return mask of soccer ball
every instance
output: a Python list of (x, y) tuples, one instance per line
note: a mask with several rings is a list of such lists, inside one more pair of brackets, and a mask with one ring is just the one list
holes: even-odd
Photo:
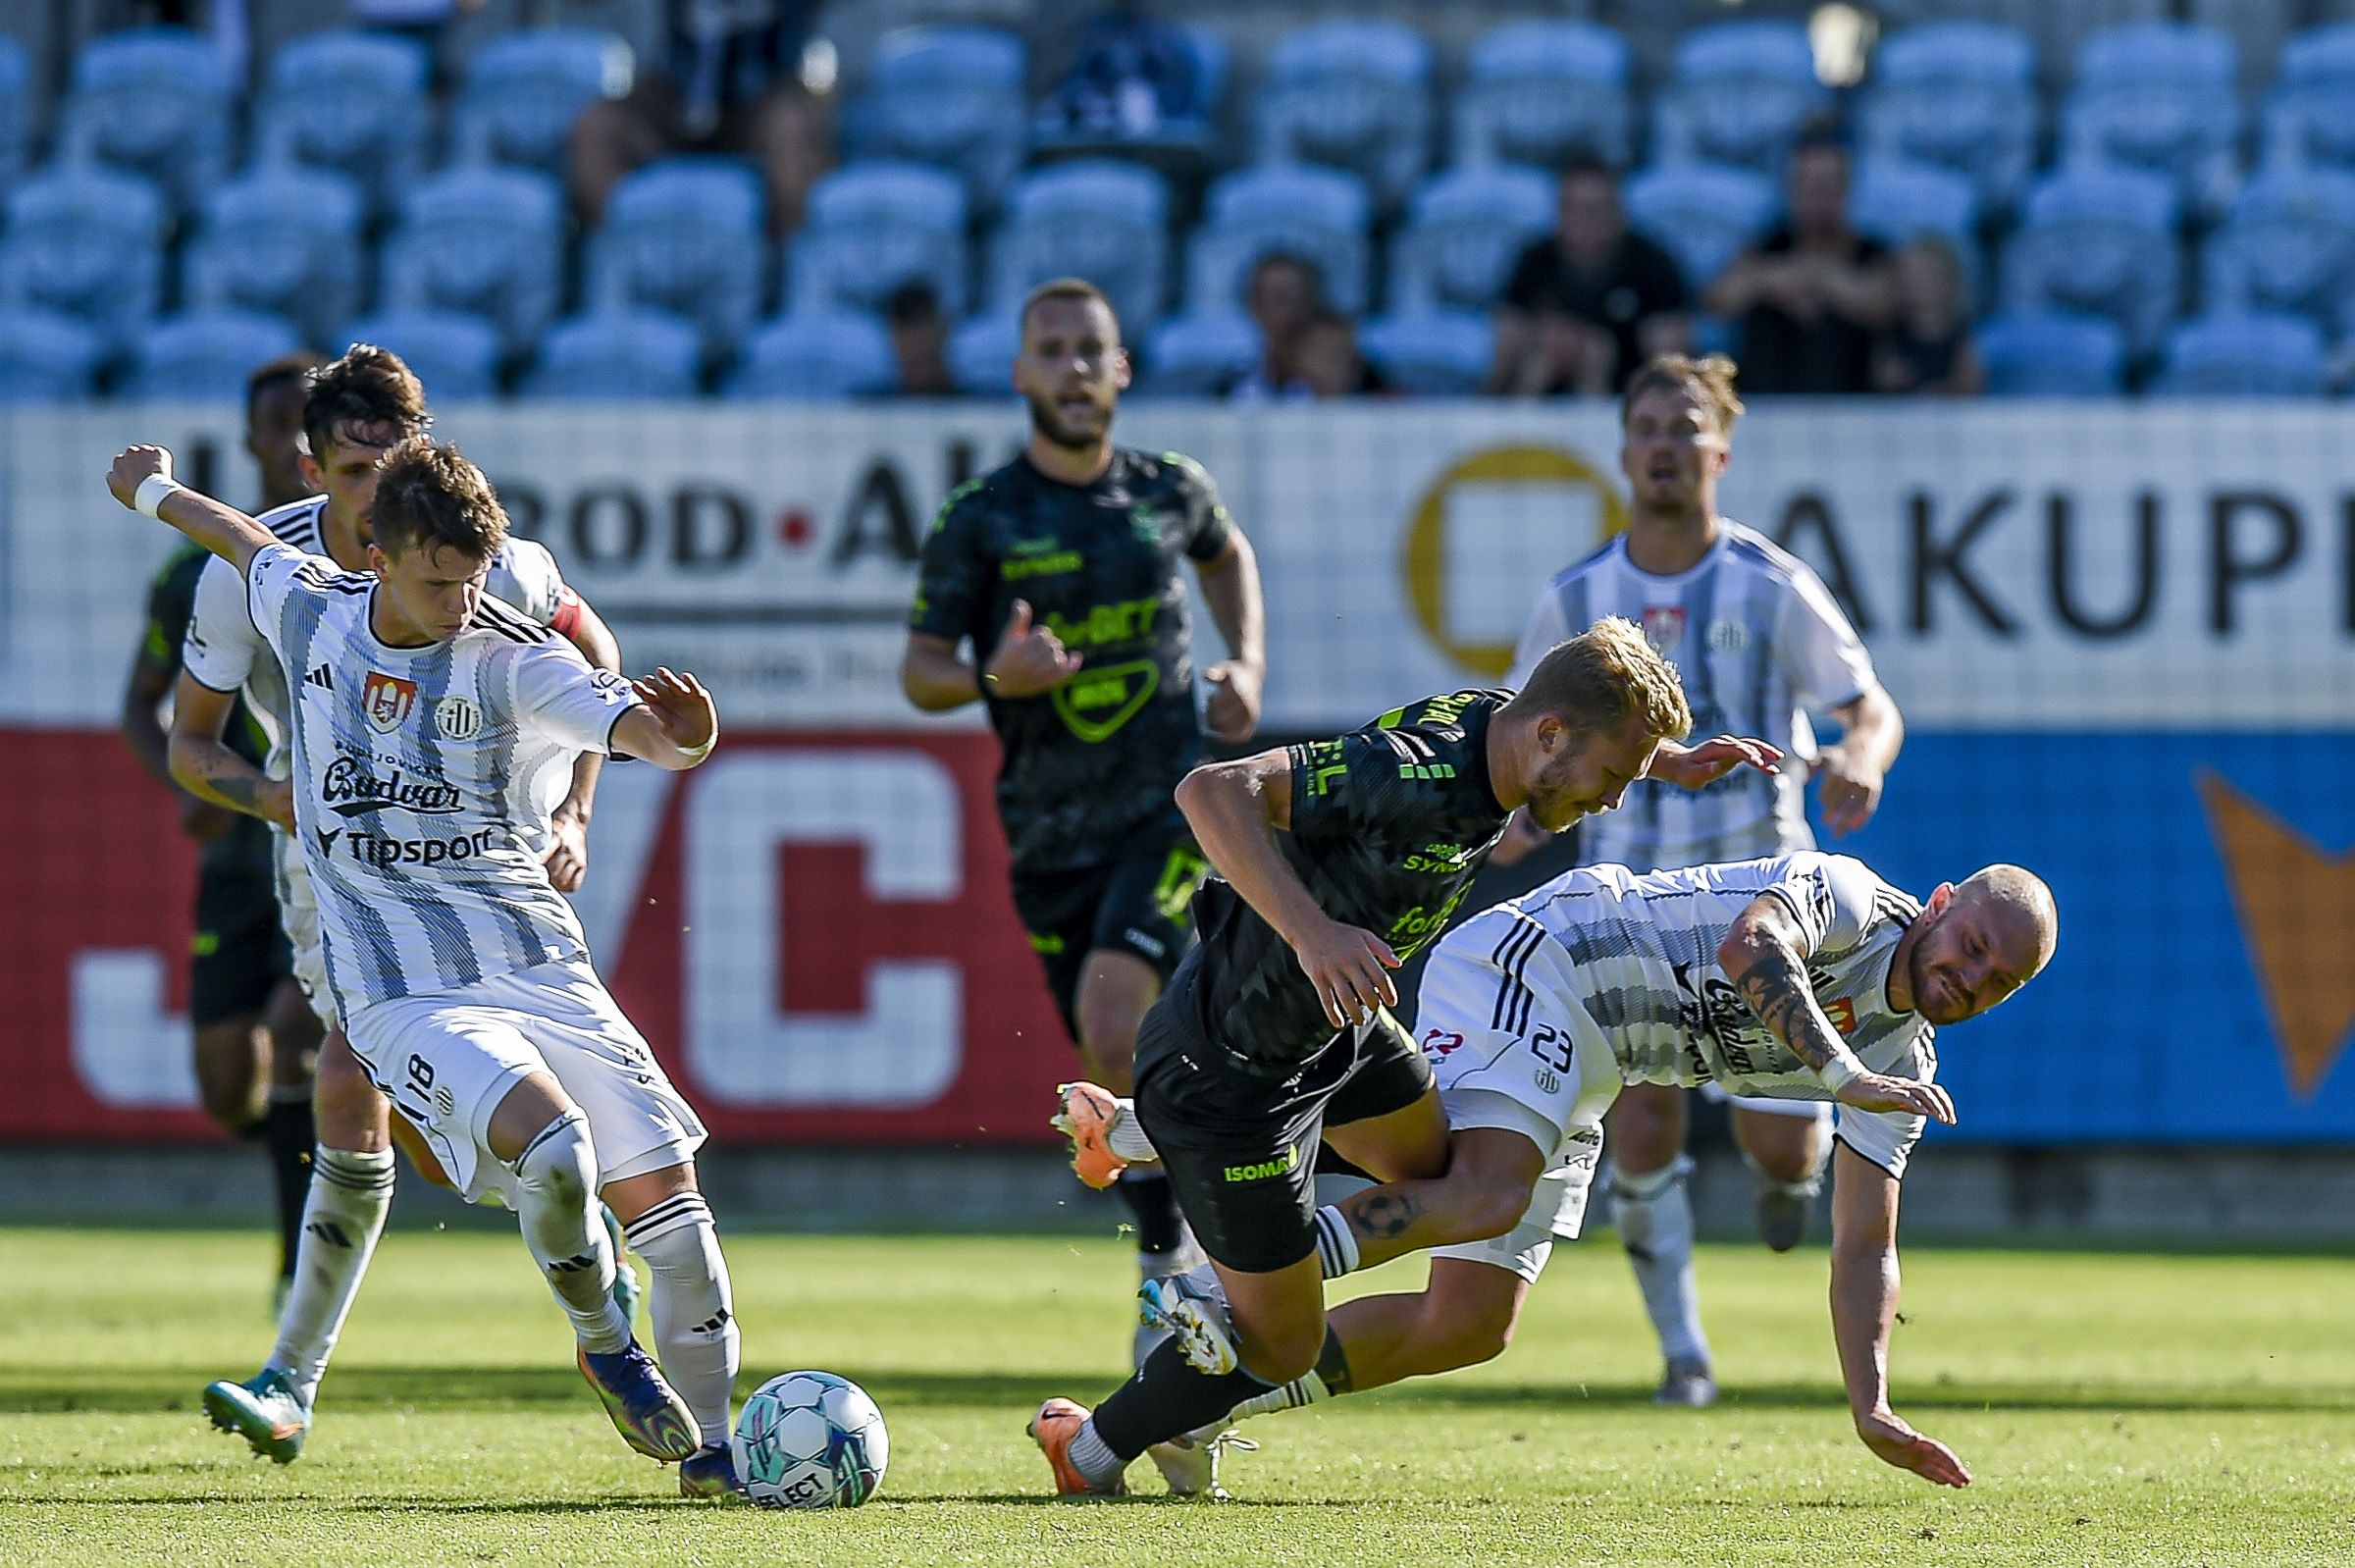
[(730, 1440), (735, 1468), (751, 1501), (765, 1507), (814, 1509), (857, 1506), (871, 1496), (885, 1475), (888, 1439), (882, 1416), (871, 1398), (855, 1383), (821, 1371), (797, 1371), (771, 1378), (745, 1401)]

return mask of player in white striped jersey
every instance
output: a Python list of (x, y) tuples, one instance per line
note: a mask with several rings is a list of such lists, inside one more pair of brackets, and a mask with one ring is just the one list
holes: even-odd
[[(700, 683), (664, 670), (637, 683), (590, 667), (566, 642), (483, 596), (483, 583), (508, 525), (487, 479), (454, 450), (418, 436), (397, 444), (380, 465), (367, 577), (288, 547), (249, 517), (173, 483), (167, 451), (133, 446), (115, 461), (109, 489), (233, 562), (248, 581), (252, 617), (288, 670), (301, 670), (289, 736), (295, 829), (315, 885), (331, 992), (355, 1053), (469, 1198), (510, 1176), (525, 1241), (575, 1330), (581, 1369), (632, 1448), (682, 1465), (682, 1490), (715, 1496), (735, 1487), (725, 1441), (738, 1343), (724, 1263), (692, 1162), (705, 1130), (592, 968), (580, 924), (543, 863), (574, 757), (591, 749), (640, 758), (674, 771), (698, 765), (717, 739), (716, 712)], [(657, 1369), (612, 1297), (615, 1256), (596, 1210), (601, 1193), (652, 1270)]]
[[(1740, 412), (1730, 360), (1662, 355), (1643, 365), (1624, 391), (1622, 466), (1634, 500), (1628, 530), (1551, 581), (1533, 609), (1517, 662), (1525, 669), (1554, 644), (1609, 614), (1637, 621), (1656, 648), (1679, 667), (1700, 733), (1733, 732), (1761, 738), (1795, 760), (1773, 775), (1741, 768), (1703, 791), (1683, 792), (1639, 780), (1619, 811), (1579, 824), (1579, 862), (1652, 871), (1813, 849), (1804, 796), (1812, 772), (1827, 827), (1842, 835), (1870, 818), (1902, 741), (1902, 720), (1846, 615), (1809, 566), (1716, 510), (1716, 490)], [(1610, 1116), (1607, 1194), (1666, 1362), (1659, 1402), (1701, 1406), (1715, 1398), (1714, 1373), (1700, 1317), (1685, 1153), (1686, 1096), (1673, 1084), (1633, 1083)], [(1760, 1234), (1778, 1252), (1799, 1244), (1830, 1153), (1828, 1106), (1737, 1095), (1712, 1082), (1703, 1093), (1731, 1101), (1734, 1138), (1757, 1177)], [(1838, 744), (1818, 748), (1808, 712), (1831, 714), (1844, 728)], [(1506, 863), (1531, 835), (1521, 829), (1497, 859)]]

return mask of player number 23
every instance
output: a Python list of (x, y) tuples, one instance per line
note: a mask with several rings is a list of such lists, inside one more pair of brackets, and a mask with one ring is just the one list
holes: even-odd
[(1566, 1072), (1570, 1070), (1573, 1057), (1573, 1042), (1567, 1034), (1546, 1023), (1539, 1023), (1529, 1036), (1529, 1046), (1539, 1060), (1554, 1071)]

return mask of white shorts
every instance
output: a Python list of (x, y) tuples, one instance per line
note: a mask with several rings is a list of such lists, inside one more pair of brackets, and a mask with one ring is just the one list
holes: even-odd
[(374, 1004), (346, 1021), (351, 1046), (373, 1079), (423, 1135), (455, 1186), (470, 1202), (512, 1191), (512, 1175), (487, 1148), (492, 1114), (513, 1085), (534, 1071), (549, 1071), (588, 1120), (602, 1183), (686, 1163), (706, 1139), (706, 1129), (585, 960), (538, 965), (452, 990)]
[(1579, 1002), (1569, 982), (1569, 956), (1555, 942), (1540, 942), (1516, 980), (1492, 959), (1508, 927), (1527, 918), (1503, 906), (1476, 917), (1438, 944), (1418, 992), (1418, 1027), (1452, 1129), (1498, 1128), (1521, 1133), (1537, 1144), (1548, 1162), (1522, 1219), (1510, 1231), (1489, 1240), (1434, 1249), (1434, 1256), (1492, 1264), (1533, 1282), (1543, 1271), (1555, 1236), (1576, 1237), (1581, 1228), (1602, 1146), (1602, 1118), (1622, 1087), (1618, 1064), (1602, 1031)]
[(1834, 1104), (1828, 1101), (1792, 1099), (1779, 1097), (1735, 1095), (1714, 1081), (1701, 1084), (1698, 1092), (1712, 1102), (1761, 1114), (1797, 1119), (1829, 1122), (1834, 1116)]
[(291, 835), (276, 832), (277, 887), (282, 922), (291, 950), (293, 974), (312, 1010), (330, 1031), (340, 1026), (334, 996), (328, 982), (318, 909), (308, 869), (297, 842)]

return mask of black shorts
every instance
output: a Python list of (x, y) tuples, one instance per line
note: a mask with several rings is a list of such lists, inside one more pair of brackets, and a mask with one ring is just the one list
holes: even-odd
[(201, 1028), (233, 1019), (260, 1014), (278, 985), (292, 975), (292, 962), (272, 881), (266, 876), (258, 880), (242, 870), (208, 870), (200, 876), (196, 912), (196, 930), (191, 942), (191, 1025)]
[(1140, 1025), (1136, 1056), (1135, 1105), (1139, 1120), (1156, 1147), (1179, 1206), (1203, 1248), (1216, 1262), (1244, 1273), (1271, 1273), (1293, 1265), (1314, 1252), (1315, 1178), (1322, 1128), (1391, 1115), (1416, 1103), (1433, 1085), (1431, 1068), (1411, 1037), (1386, 1013), (1373, 1023), (1339, 1032), (1321, 1052), (1284, 1078), (1262, 1076), (1206, 1036), (1195, 1011), (1194, 961), (1189, 961)]
[(1182, 825), (1141, 832), (1110, 860), (1083, 866), (1039, 872), (1015, 871), (1013, 900), (1040, 959), (1058, 1010), (1074, 1042), (1079, 1038), (1075, 1014), (1076, 992), (1089, 951), (1128, 952), (1153, 967), (1166, 987), (1192, 943), (1191, 902), (1207, 871), (1207, 862)]

